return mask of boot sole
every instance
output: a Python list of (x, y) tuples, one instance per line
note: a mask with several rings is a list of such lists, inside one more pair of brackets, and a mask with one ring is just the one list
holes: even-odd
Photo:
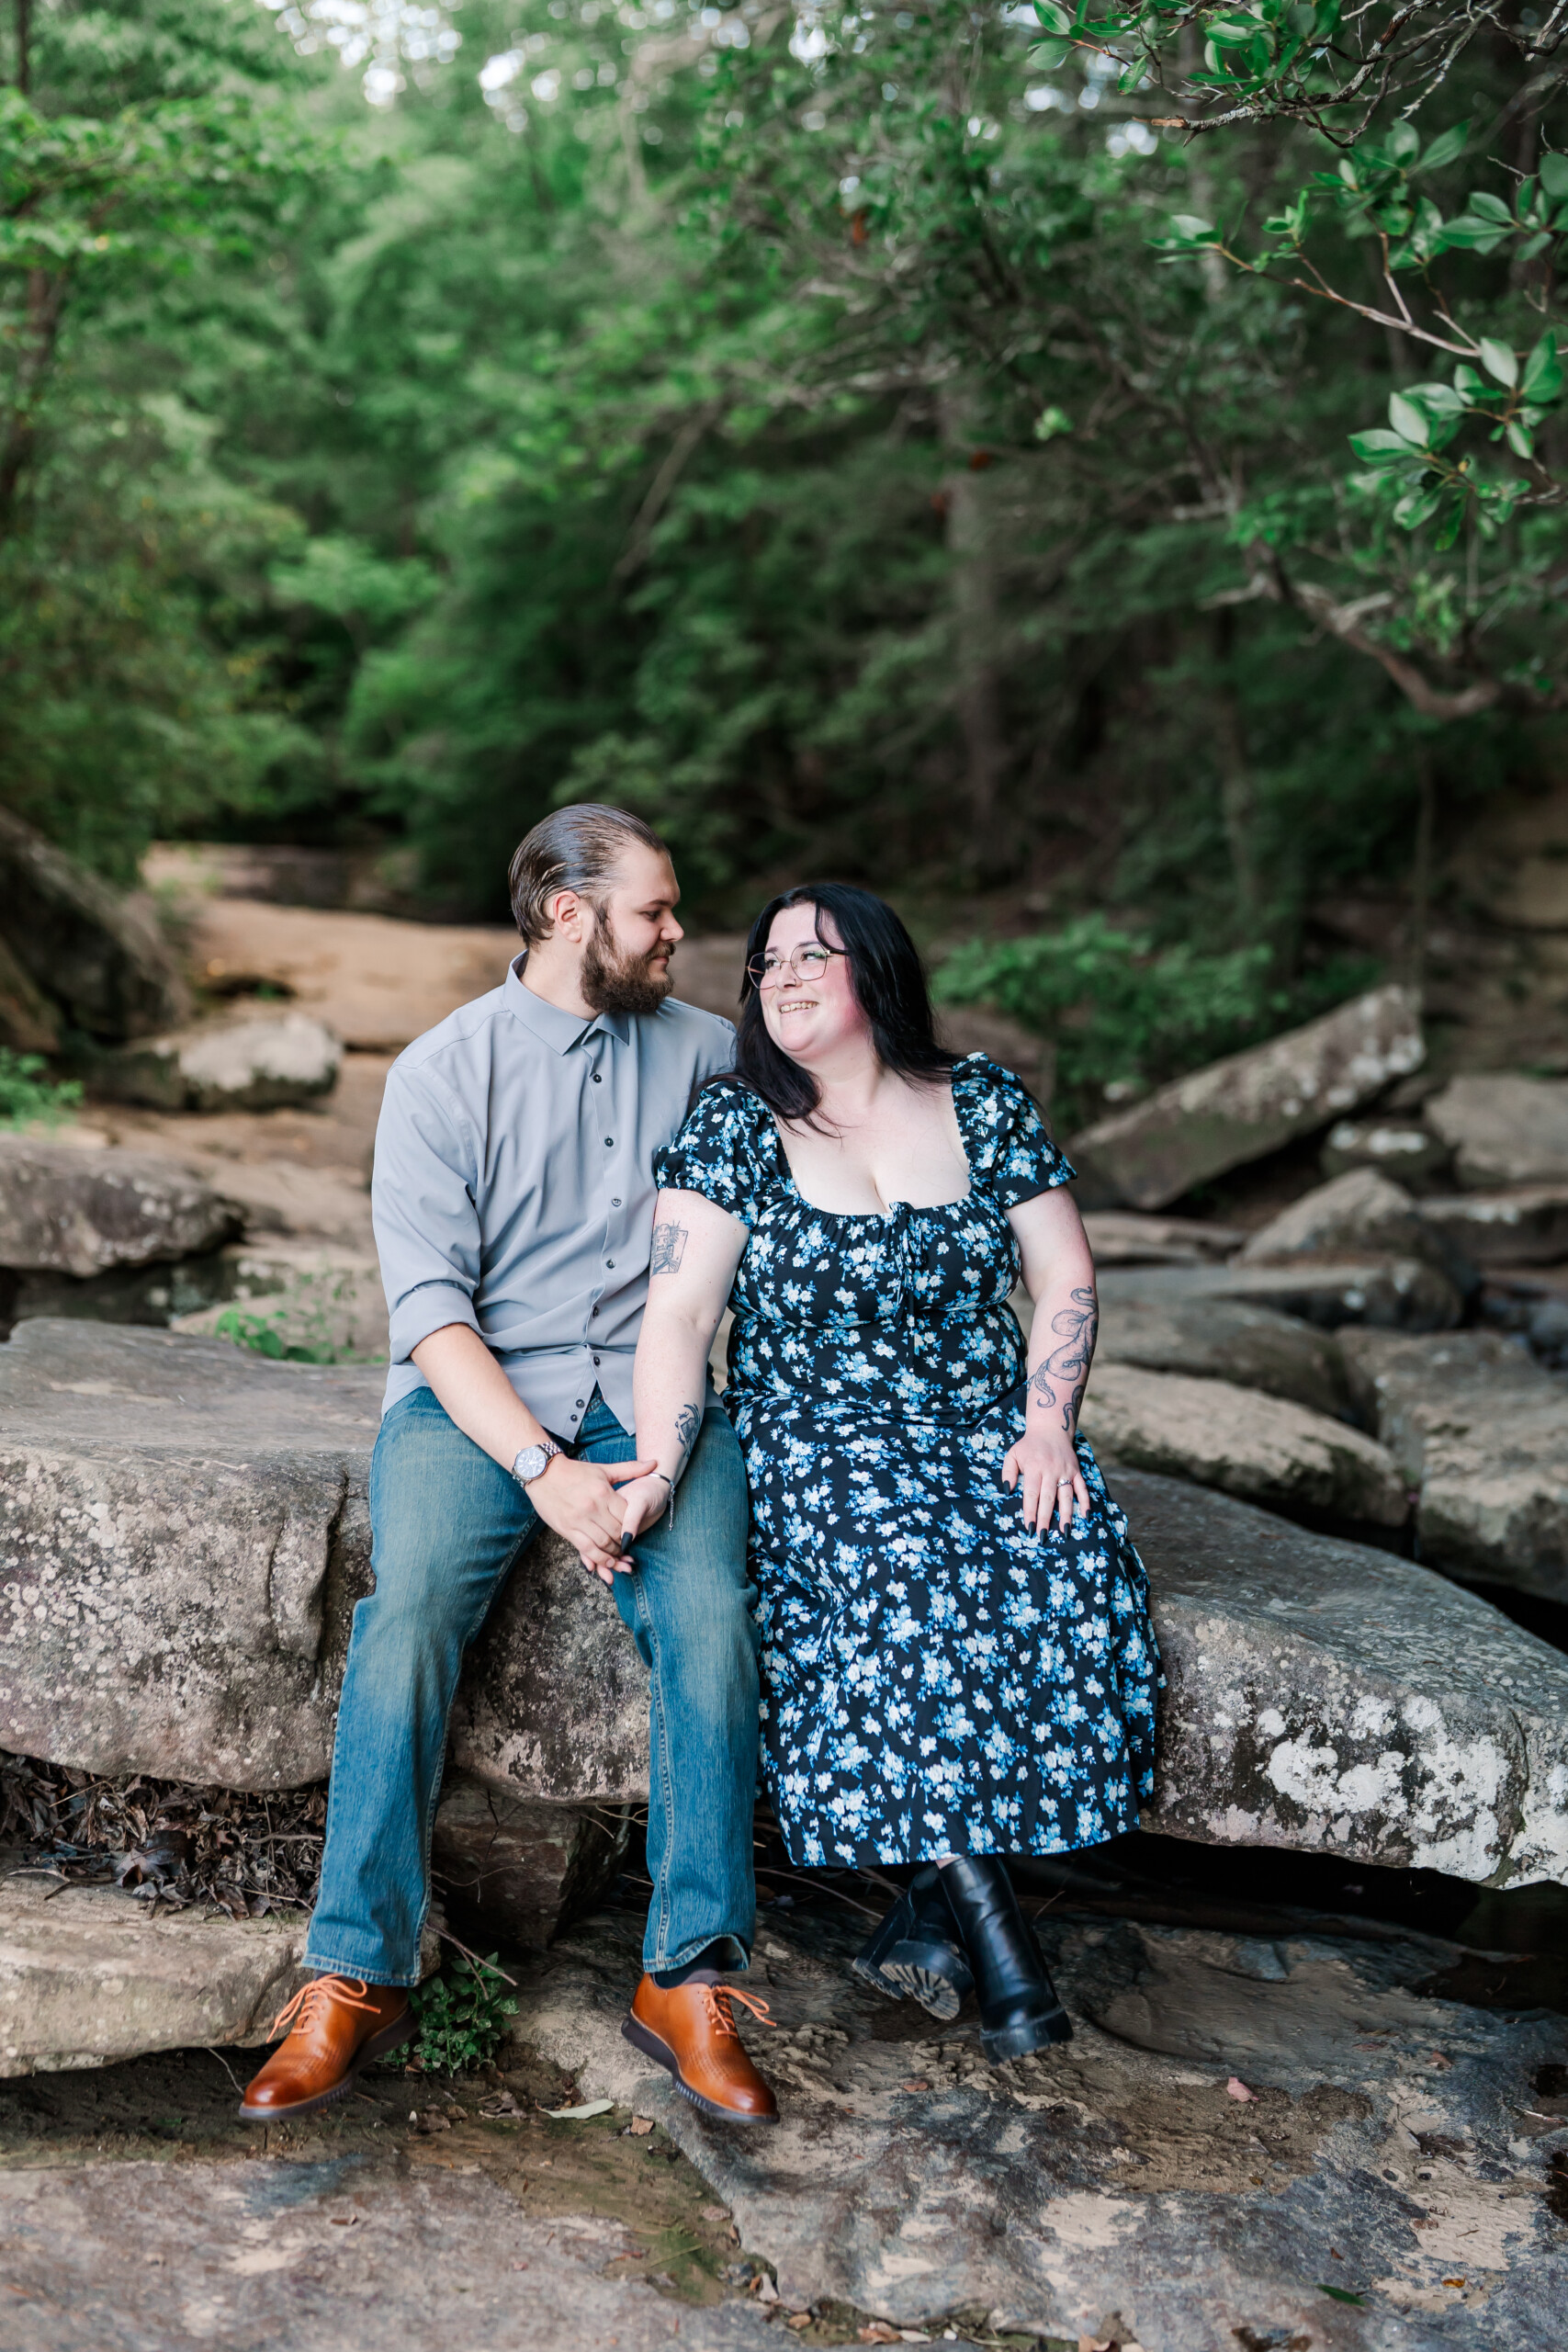
[(416, 2022), (412, 2007), (399, 2019), (372, 2035), (358, 2051), (344, 2076), (325, 2091), (286, 2107), (253, 2108), (242, 2103), (237, 2111), (243, 2120), (263, 2124), (291, 2121), (332, 2105), (348, 2095), (362, 2070), (408, 2040), (414, 2031)]
[(967, 1995), (973, 1990), (973, 1976), (966, 1963), (953, 1948), (941, 1943), (910, 1938), (894, 1945), (881, 1963), (883, 1973), (900, 1994), (912, 1999), (940, 2022), (950, 2022), (958, 2016)]
[(676, 2054), (669, 2045), (633, 2017), (626, 2018), (621, 2028), (623, 2038), (671, 2075), (674, 2090), (700, 2111), (716, 2120), (733, 2124), (750, 2125), (775, 2125), (780, 2120), (777, 2113), (750, 2113), (724, 2107), (693, 2088), (682, 2077)]
[(981, 2030), (982, 2048), (988, 2062), (998, 2064), (1051, 2044), (1066, 2043), (1073, 2038), (1073, 2027), (1066, 2012), (1059, 2005), (1045, 2014), (995, 2031)]

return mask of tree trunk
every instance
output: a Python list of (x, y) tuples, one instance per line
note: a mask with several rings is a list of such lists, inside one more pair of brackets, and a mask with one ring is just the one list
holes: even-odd
[(1232, 672), (1235, 645), (1235, 616), (1232, 607), (1221, 607), (1213, 616), (1213, 653), (1220, 671), (1215, 692), (1215, 741), (1220, 775), (1222, 810), (1237, 908), (1238, 928), (1250, 940), (1258, 936), (1261, 916), (1261, 892), (1257, 853), (1257, 787), (1247, 752), (1243, 710)]
[(24, 96), (30, 94), (30, 33), (31, 0), (15, 0), (16, 55), (16, 86)]

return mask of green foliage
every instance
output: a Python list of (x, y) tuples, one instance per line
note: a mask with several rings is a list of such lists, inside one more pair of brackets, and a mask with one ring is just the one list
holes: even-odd
[(518, 2004), (503, 1988), (508, 1981), (498, 1969), (496, 1953), (476, 1962), (459, 1953), (441, 1974), (415, 1989), (411, 1996), (419, 2025), (414, 2054), (426, 2072), (457, 2075), (489, 2064), (511, 2030), (509, 2020), (517, 2013)]
[(1157, 951), (1151, 938), (1117, 928), (1094, 912), (1051, 933), (992, 943), (976, 942), (953, 953), (935, 975), (934, 992), (940, 1002), (992, 1002), (1055, 1043), (1056, 1110), (1068, 1127), (1083, 1124), (1104, 1101), (1114, 1102), (1174, 1075), (1277, 1034), (1374, 981), (1378, 968), (1371, 960), (1341, 961), (1291, 987), (1270, 981), (1271, 951), (1264, 944), (1207, 954), (1184, 942)]
[(0, 1046), (0, 1129), (15, 1131), (31, 1127), (55, 1125), (81, 1104), (84, 1088), (77, 1081), (56, 1081), (50, 1077), (44, 1057), (35, 1054), (21, 1054)]
[(328, 1364), (339, 1359), (329, 1340), (289, 1340), (276, 1317), (232, 1307), (225, 1309), (214, 1321), (213, 1334), (269, 1360)]

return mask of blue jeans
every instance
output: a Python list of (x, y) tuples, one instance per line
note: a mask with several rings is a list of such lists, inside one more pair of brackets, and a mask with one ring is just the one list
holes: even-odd
[[(376, 1590), (355, 1606), (336, 1732), (322, 1874), (306, 1953), (307, 1967), (375, 1984), (411, 1986), (419, 1981), (420, 1937), (428, 1905), (431, 1833), (461, 1658), (540, 1521), (514, 1479), (458, 1430), (428, 1388), (403, 1398), (383, 1419), (369, 1478)], [(650, 1789), (647, 1849), (653, 1891), (643, 1951), (649, 1971), (679, 1967), (714, 1942), (728, 1948), (725, 1965), (746, 1968), (754, 1928), (752, 1819), (759, 1760), (757, 1633), (746, 1566), (747, 1490), (739, 1443), (722, 1409), (710, 1403), (673, 1513), (637, 1539), (635, 1570), (615, 1575), (615, 1600), (650, 1673)], [(595, 1392), (572, 1452), (592, 1461), (633, 1458), (634, 1441)]]

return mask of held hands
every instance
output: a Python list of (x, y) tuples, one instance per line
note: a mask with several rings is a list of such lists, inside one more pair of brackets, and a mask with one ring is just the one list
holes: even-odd
[[(623, 1532), (628, 1543), (647, 1528), (655, 1524), (669, 1507), (671, 1498), (671, 1487), (663, 1474), (655, 1471), (651, 1475), (637, 1477), (619, 1490), (617, 1500), (623, 1513)], [(620, 1564), (629, 1566), (629, 1556)]]
[(1055, 1515), (1064, 1532), (1071, 1531), (1076, 1510), (1087, 1516), (1089, 1506), (1088, 1490), (1077, 1462), (1073, 1437), (1060, 1428), (1036, 1426), (1032, 1413), (1024, 1436), (1010, 1448), (1003, 1463), (1002, 1481), (1010, 1490), (1021, 1486), (1024, 1523), (1033, 1532), (1046, 1532)]
[(577, 1549), (585, 1567), (609, 1587), (617, 1569), (626, 1570), (632, 1565), (629, 1555), (622, 1555), (621, 1542), (626, 1515), (622, 1498), (629, 1480), (635, 1490), (646, 1483), (663, 1496), (663, 1482), (647, 1477), (653, 1465), (649, 1458), (609, 1464), (592, 1463), (561, 1454), (553, 1457), (541, 1476), (530, 1483), (526, 1495), (541, 1520)]

